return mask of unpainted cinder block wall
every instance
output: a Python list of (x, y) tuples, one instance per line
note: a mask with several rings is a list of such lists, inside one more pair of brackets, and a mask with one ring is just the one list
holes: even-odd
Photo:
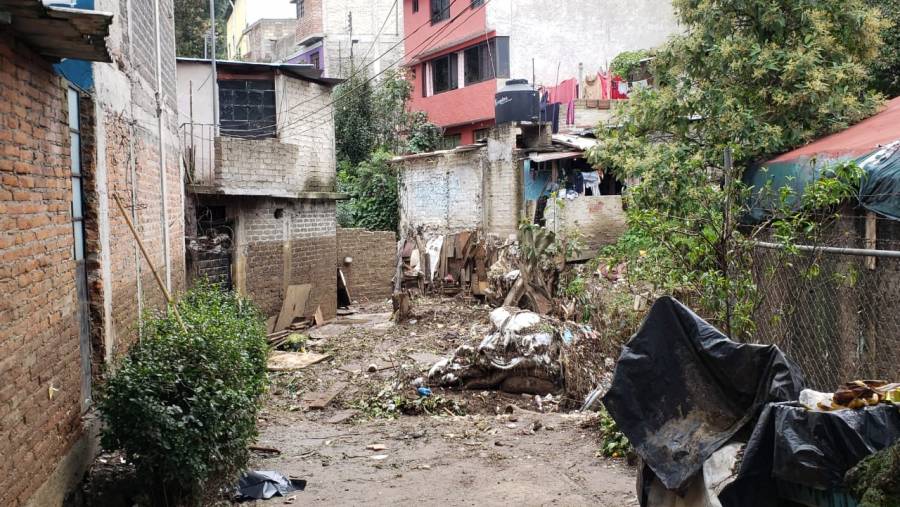
[(281, 308), (286, 287), (290, 285), (309, 284), (313, 285), (305, 313), (307, 317), (312, 317), (319, 305), (326, 319), (335, 317), (337, 281), (335, 262), (337, 251), (335, 202), (328, 200), (309, 200), (244, 197), (230, 212), (236, 214), (236, 285), (256, 303), (267, 317), (277, 315)]
[[(344, 274), (352, 300), (361, 303), (386, 299), (392, 295), (392, 282), (396, 269), (397, 243), (396, 234), (391, 231), (367, 231), (362, 229), (338, 227), (337, 232), (337, 265)], [(348, 258), (353, 260), (348, 264), (344, 261)]]

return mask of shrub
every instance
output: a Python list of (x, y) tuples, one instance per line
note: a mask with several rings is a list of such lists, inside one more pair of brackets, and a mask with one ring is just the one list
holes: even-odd
[(166, 505), (198, 503), (206, 491), (215, 492), (217, 487), (232, 481), (249, 459), (248, 443), (257, 436), (256, 415), (267, 386), (266, 368), (267, 348), (264, 323), (260, 313), (250, 302), (231, 292), (223, 292), (208, 284), (203, 284), (184, 295), (177, 305), (186, 330), (172, 314), (148, 316), (144, 326), (147, 332), (142, 342), (134, 347), (109, 379), (99, 398), (99, 410), (104, 423), (102, 442), (105, 448), (123, 450), (134, 464), (152, 503)]

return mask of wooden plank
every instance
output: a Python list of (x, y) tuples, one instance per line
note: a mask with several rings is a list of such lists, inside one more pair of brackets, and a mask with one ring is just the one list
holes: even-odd
[(320, 327), (324, 325), (326, 322), (324, 318), (323, 313), (321, 309), (321, 306), (318, 306), (314, 315), (314, 316), (316, 327)]
[(268, 371), (293, 371), (303, 369), (311, 365), (321, 362), (330, 358), (332, 356), (325, 354), (319, 354), (310, 352), (302, 353), (277, 351), (273, 351), (268, 358), (267, 367)]
[(303, 317), (312, 286), (308, 284), (302, 285), (292, 285), (287, 287), (281, 311), (271, 332), (283, 330), (293, 323), (294, 318)]
[[(869, 211), (866, 215), (865, 228), (865, 248), (874, 250), (877, 246), (877, 220), (874, 212)], [(875, 270), (877, 266), (877, 259), (873, 256), (869, 256), (865, 258), (865, 264), (868, 270)]]
[(311, 393), (304, 396), (304, 400), (308, 400), (308, 408), (312, 410), (321, 410), (328, 406), (335, 397), (336, 397), (349, 386), (344, 382), (337, 382), (324, 392)]

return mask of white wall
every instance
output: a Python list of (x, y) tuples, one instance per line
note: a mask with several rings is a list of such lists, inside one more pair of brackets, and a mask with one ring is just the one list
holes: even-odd
[[(353, 26), (352, 39), (359, 41), (354, 46), (354, 57), (358, 65), (368, 63), (389, 50), (390, 54), (370, 66), (370, 75), (378, 74), (382, 69), (403, 57), (403, 45), (399, 43), (403, 37), (403, 2), (398, 0), (396, 8), (394, 0), (325, 0), (323, 15), (324, 32), (326, 36), (325, 45), (325, 58), (328, 75), (332, 77), (345, 77), (349, 74), (351, 37), (348, 24), (348, 13), (352, 12)], [(375, 38), (381, 28), (384, 23), (384, 30)], [(368, 56), (363, 63), (363, 58), (368, 52)], [(425, 0), (421, 3), (428, 4)], [(343, 74), (338, 73), (343, 69)], [(398, 46), (391, 50), (394, 45)]]
[(608, 66), (615, 56), (626, 50), (647, 49), (663, 44), (668, 37), (679, 30), (670, 0), (633, 0), (626, 2), (607, 0), (563, 0), (552, 2), (537, 0), (492, 0), (488, 5), (488, 26), (497, 30), (498, 35), (510, 37), (511, 77), (531, 80), (533, 57), (537, 84), (552, 85), (557, 82), (557, 67), (560, 81), (578, 76), (579, 62), (584, 63), (585, 76)]
[[(195, 123), (210, 124), (214, 123), (212, 69), (209, 63), (178, 62), (177, 69), (178, 125), (192, 121)], [(191, 96), (193, 103), (193, 120), (191, 116)]]

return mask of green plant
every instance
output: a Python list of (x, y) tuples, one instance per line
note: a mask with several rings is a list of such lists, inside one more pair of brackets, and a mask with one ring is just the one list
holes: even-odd
[(404, 395), (390, 389), (383, 389), (375, 395), (367, 398), (358, 400), (352, 406), (370, 418), (395, 419), (402, 415), (442, 415), (446, 414), (463, 415), (464, 411), (456, 401), (436, 394), (430, 396), (411, 399)]
[(386, 151), (376, 151), (371, 157), (351, 170), (342, 170), (339, 174), (339, 188), (350, 195), (350, 200), (339, 204), (339, 218), (341, 225), (351, 227), (362, 227), (369, 230), (397, 231), (399, 221), (399, 206), (397, 170), (390, 162), (392, 156)]
[(893, 444), (893, 446), (867, 457), (847, 473), (845, 480), (849, 489), (859, 501), (859, 507), (875, 507), (900, 506), (900, 443)]
[(225, 292), (212, 285), (202, 284), (184, 295), (176, 305), (181, 321), (171, 313), (146, 316), (144, 324), (145, 335), (110, 376), (99, 397), (98, 406), (103, 423), (102, 442), (107, 449), (121, 449), (134, 464), (154, 504), (161, 505), (199, 504), (203, 495), (221, 485), (230, 484), (249, 459), (247, 445), (257, 436), (256, 417), (267, 383), (266, 370), (267, 348), (264, 319), (250, 302), (231, 292)]
[(624, 79), (630, 79), (631, 73), (639, 67), (640, 61), (650, 56), (650, 51), (642, 49), (633, 51), (625, 51), (617, 55), (610, 64), (610, 69), (612, 74), (622, 77)]
[(598, 414), (598, 423), (600, 435), (600, 447), (598, 454), (605, 457), (618, 458), (625, 458), (634, 454), (634, 450), (628, 439), (619, 429), (615, 421), (603, 407)]
[[(625, 194), (629, 232), (616, 247), (613, 257), (628, 261), (628, 276), (631, 281), (641, 280), (685, 300), (735, 338), (753, 333), (752, 310), (758, 296), (750, 267), (753, 242), (760, 228), (750, 230), (740, 225), (751, 191), (740, 181), (744, 170), (769, 157), (856, 122), (873, 113), (881, 98), (867, 89), (870, 82), (867, 68), (878, 54), (883, 21), (861, 0), (764, 0), (708, 2), (697, 0), (674, 0), (684, 32), (656, 51), (653, 67), (656, 87), (638, 90), (616, 111), (619, 128), (597, 130), (601, 142), (590, 154), (591, 163), (611, 169), (622, 180), (636, 181)], [(824, 178), (809, 194), (823, 190), (827, 201), (842, 192), (837, 178)], [(797, 220), (784, 220), (782, 232), (800, 233)], [(725, 164), (725, 151), (731, 152), (733, 164)]]

